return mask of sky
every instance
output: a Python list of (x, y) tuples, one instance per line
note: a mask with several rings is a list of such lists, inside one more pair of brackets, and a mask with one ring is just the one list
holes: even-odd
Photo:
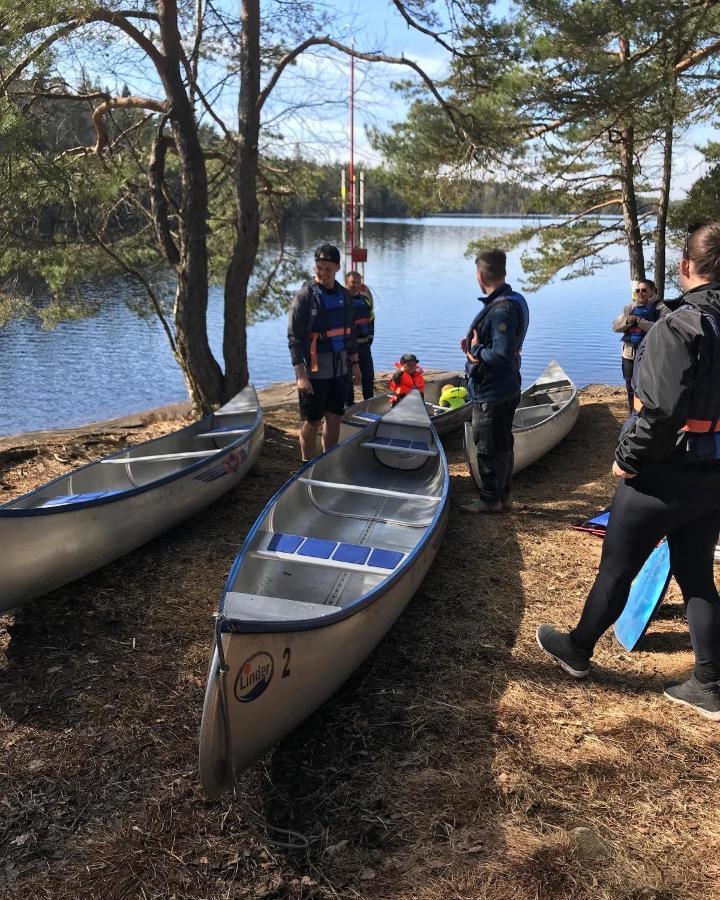
[[(264, 113), (274, 152), (281, 151), (290, 155), (301, 154), (325, 162), (341, 161), (348, 157), (349, 137), (349, 66), (347, 57), (331, 48), (318, 48), (299, 57), (296, 63), (285, 70)], [(432, 39), (409, 27), (388, 0), (306, 0), (327, 19), (324, 32), (343, 43), (352, 43), (359, 50), (412, 58), (432, 77), (440, 77), (448, 70), (448, 53)], [(391, 123), (404, 120), (407, 100), (392, 88), (393, 81), (418, 78), (408, 67), (356, 62), (355, 152), (357, 161), (375, 165), (381, 162), (367, 140), (366, 129), (370, 127), (389, 128)], [(114, 73), (118, 83), (126, 82), (133, 93), (155, 96), (159, 94), (157, 80), (146, 64), (116, 40), (107, 45), (93, 61), (93, 69)], [(704, 126), (692, 130), (679, 141), (675, 150), (673, 197), (678, 200), (704, 171), (704, 161), (697, 147), (719, 137), (714, 129)], [(208, 90), (232, 130), (236, 127), (236, 83), (227, 80), (225, 71), (206, 63), (205, 74)], [(65, 72), (77, 71), (83, 64), (82, 49), (70, 43), (63, 65)], [(233, 15), (237, 14), (238, 0), (216, 0), (217, 6)], [(508, 0), (499, 0), (499, 9), (507, 13)], [(98, 76), (100, 84), (107, 84), (107, 77)], [(108, 62), (103, 69), (103, 52)], [(221, 84), (211, 91), (210, 84)], [(304, 0), (287, 0), (299, 4)]]

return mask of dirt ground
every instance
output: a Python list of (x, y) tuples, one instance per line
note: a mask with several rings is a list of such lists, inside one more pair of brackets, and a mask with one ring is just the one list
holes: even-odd
[[(243, 777), (241, 802), (205, 800), (197, 775), (197, 739), (212, 633), (212, 615), (238, 546), (265, 502), (298, 465), (292, 392), (283, 387), (266, 396), (267, 443), (255, 469), (236, 489), (202, 514), (108, 567), (0, 618), (0, 898), (193, 898), (367, 898), (373, 900), (564, 898), (671, 900), (720, 897), (719, 729), (662, 699), (662, 682), (681, 678), (691, 667), (689, 639), (675, 587), (638, 651), (628, 655), (608, 634), (599, 645), (592, 677), (582, 684), (563, 677), (536, 648), (533, 631), (541, 621), (571, 625), (595, 573), (602, 542), (567, 526), (606, 506), (614, 484), (609, 472), (618, 422), (623, 415), (624, 389), (593, 386), (584, 391), (578, 424), (562, 445), (516, 478), (514, 512), (485, 518), (465, 515), (457, 507), (474, 495), (458, 433), (445, 440), (451, 466), (452, 509), (447, 537), (426, 580), (393, 630), (338, 694)], [(178, 427), (181, 407), (166, 420), (137, 417), (83, 430), (0, 441), (0, 502), (120, 446)], [(270, 844), (263, 824), (304, 834), (308, 849), (291, 851)]]

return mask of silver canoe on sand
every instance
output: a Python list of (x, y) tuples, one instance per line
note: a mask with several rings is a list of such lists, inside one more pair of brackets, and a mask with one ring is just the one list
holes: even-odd
[[(460, 427), (471, 415), (471, 403), (467, 402), (462, 406), (453, 409), (438, 405), (443, 386), (451, 385), (455, 387), (465, 387), (465, 378), (461, 375), (447, 375), (435, 377), (431, 376), (426, 381), (424, 396), (427, 412), (437, 433), (442, 436)], [(341, 426), (340, 439), (344, 440), (357, 430), (382, 417), (391, 409), (390, 401), (392, 394), (382, 393), (349, 407), (345, 412)]]
[(0, 612), (64, 585), (124, 555), (202, 509), (233, 487), (255, 463), (263, 442), (264, 428), (256, 390), (248, 386), (214, 414), (169, 435), (136, 445), (78, 469), (0, 506)]
[(294, 728), (331, 696), (382, 639), (418, 588), (440, 546), (447, 522), (449, 479), (445, 455), (418, 393), (413, 392), (386, 416), (306, 465), (271, 499), (252, 528), (232, 568), (219, 606), (215, 646), (210, 666), (199, 741), (199, 772), (206, 793), (213, 798), (233, 786), (235, 775)]
[[(563, 440), (574, 426), (579, 412), (579, 403), (576, 386), (557, 362), (553, 360), (533, 384), (523, 392), (513, 420), (514, 448), (514, 465), (513, 472), (517, 473), (537, 460)], [(478, 487), (480, 482), (470, 423), (466, 423), (464, 437), (465, 451), (471, 473)]]

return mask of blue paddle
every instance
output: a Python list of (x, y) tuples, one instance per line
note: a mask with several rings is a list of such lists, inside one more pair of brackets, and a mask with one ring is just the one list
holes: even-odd
[(651, 620), (661, 603), (671, 578), (669, 550), (667, 540), (663, 540), (650, 554), (640, 571), (632, 583), (626, 606), (614, 626), (615, 637), (626, 650), (633, 651), (644, 634)]

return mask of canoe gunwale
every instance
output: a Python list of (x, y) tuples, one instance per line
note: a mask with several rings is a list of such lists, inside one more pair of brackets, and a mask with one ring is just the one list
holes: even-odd
[[(246, 558), (252, 544), (279, 498), (304, 475), (317, 459), (310, 460), (270, 498), (254, 523), (234, 561), (222, 591), (216, 616), (218, 623), (218, 633), (300, 632), (329, 627), (362, 611), (376, 601), (407, 573), (416, 559), (434, 537), (438, 526), (449, 507), (449, 473), (446, 455), (437, 434), (433, 429), (439, 463), (444, 472), (441, 496), (438, 500), (437, 508), (432, 518), (425, 528), (425, 533), (399, 566), (367, 593), (350, 602), (346, 606), (337, 608), (337, 612), (313, 619), (283, 620), (251, 620), (226, 617), (224, 613), (225, 595), (231, 591), (240, 568)], [(336, 453), (357, 435), (353, 435), (327, 452)]]
[[(71, 505), (49, 507), (17, 508), (8, 505), (43, 491), (89, 468), (101, 465), (101, 459), (90, 462), (41, 485), (0, 507), (0, 519), (22, 518), (32, 516), (42, 516), (64, 514), (119, 502), (165, 485), (191, 474), (195, 474), (204, 468), (216, 465), (236, 450), (254, 439), (263, 424), (261, 407), (258, 400), (255, 409), (255, 417), (248, 430), (235, 440), (211, 455), (149, 482), (117, 491), (106, 496), (75, 502)], [(170, 436), (177, 437), (212, 420), (216, 413), (211, 413), (202, 418), (166, 435), (133, 445), (103, 457), (104, 460), (119, 458), (130, 450), (134, 450), (151, 445)], [(134, 458), (128, 458), (127, 463), (132, 464)]]

